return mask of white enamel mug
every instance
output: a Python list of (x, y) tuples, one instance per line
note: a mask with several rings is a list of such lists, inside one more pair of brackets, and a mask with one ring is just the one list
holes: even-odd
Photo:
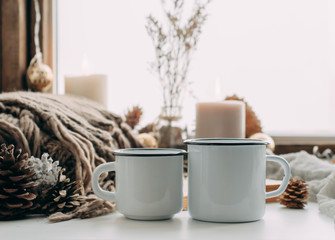
[[(117, 210), (128, 218), (140, 220), (159, 220), (168, 219), (172, 217), (182, 209), (183, 195), (182, 187), (183, 177), (183, 160), (186, 152), (182, 150), (172, 149), (152, 149), (131, 148), (113, 151), (116, 158), (115, 162), (106, 163), (98, 166), (93, 173), (92, 182), (92, 187), (95, 194), (99, 197), (116, 203)], [(98, 183), (99, 177), (103, 172), (108, 172), (115, 171), (116, 177), (116, 192), (111, 192), (101, 189)]]
[[(280, 195), (285, 191), (290, 177), (290, 167), (286, 160), (278, 156), (266, 156), (266, 142), (262, 140), (244, 139), (191, 139), (184, 142), (188, 145), (188, 183), (189, 193), (188, 200), (189, 212), (192, 218), (199, 220), (217, 222), (245, 222), (259, 220), (264, 216), (266, 199)], [(280, 163), (284, 170), (285, 174), (281, 185), (277, 190), (269, 192), (265, 192), (266, 188), (265, 182), (266, 178), (266, 161), (272, 161)]]

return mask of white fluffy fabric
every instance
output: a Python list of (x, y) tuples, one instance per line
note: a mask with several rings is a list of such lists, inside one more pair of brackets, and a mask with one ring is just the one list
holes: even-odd
[[(319, 158), (304, 151), (300, 152), (280, 155), (288, 161), (291, 167), (291, 177), (293, 177), (305, 180), (308, 184), (309, 194), (309, 201), (318, 202), (320, 212), (325, 214), (335, 219), (335, 165), (319, 159)], [(267, 178), (280, 180), (283, 176), (283, 170), (278, 163), (271, 162), (267, 162)]]

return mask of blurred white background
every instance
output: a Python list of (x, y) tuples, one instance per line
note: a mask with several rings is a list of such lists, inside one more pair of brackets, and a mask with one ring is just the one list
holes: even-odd
[[(192, 88), (197, 100), (189, 96), (185, 97), (182, 123), (191, 126), (195, 119), (195, 105), (197, 101), (215, 101), (215, 80), (220, 78), (222, 97), (236, 93), (239, 97), (244, 97), (253, 108), (261, 120), (265, 132), (271, 133), (302, 134), (315, 133), (319, 134), (335, 132), (335, 1), (327, 0), (213, 0), (208, 7), (209, 18), (204, 26), (198, 47), (190, 66), (188, 78), (193, 84)], [(164, 18), (160, 1), (156, 0), (137, 1), (133, 0), (58, 0), (58, 93), (64, 93), (64, 76), (68, 74), (83, 74), (81, 66), (85, 54), (89, 62), (89, 73), (107, 73), (109, 80), (109, 109), (123, 116), (129, 106), (138, 105), (143, 106), (144, 114), (141, 125), (151, 122), (159, 115), (162, 102), (158, 78), (149, 71), (149, 63), (154, 60), (154, 47), (145, 29), (146, 17), (151, 13), (160, 19)]]

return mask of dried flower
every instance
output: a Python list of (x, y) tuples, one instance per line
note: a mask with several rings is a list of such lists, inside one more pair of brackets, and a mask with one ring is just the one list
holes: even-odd
[(146, 29), (154, 44), (156, 56), (156, 61), (151, 64), (153, 70), (157, 73), (162, 87), (164, 106), (173, 107), (182, 105), (182, 100), (181, 95), (187, 88), (189, 83), (186, 80), (188, 69), (192, 55), (196, 49), (202, 27), (207, 18), (207, 15), (205, 9), (210, 1), (202, 3), (195, 1), (193, 14), (185, 21), (183, 21), (182, 17), (184, 5), (184, 0), (174, 0), (173, 2), (169, 1), (162, 1), (164, 12), (168, 20), (166, 30), (163, 26), (156, 18), (151, 15), (147, 16), (147, 22)]
[(126, 122), (133, 130), (137, 124), (138, 124), (143, 113), (142, 108), (138, 106), (133, 106), (130, 110), (129, 108), (126, 114)]

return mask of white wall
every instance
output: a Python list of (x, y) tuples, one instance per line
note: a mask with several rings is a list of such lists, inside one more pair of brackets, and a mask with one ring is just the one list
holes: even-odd
[[(265, 131), (272, 132), (324, 132), (335, 131), (335, 29), (335, 1), (319, 0), (213, 0), (208, 9), (210, 15), (206, 24), (190, 68), (189, 80), (193, 82), (193, 90), (200, 101), (214, 101), (215, 82), (218, 77), (222, 80), (222, 94), (237, 94), (247, 100), (262, 120)], [(139, 104), (144, 108), (143, 124), (150, 122), (159, 114), (161, 103), (159, 80), (149, 72), (149, 62), (154, 59), (153, 46), (145, 30), (145, 17), (150, 13), (162, 17), (160, 1), (156, 0), (137, 1), (133, 0), (58, 0), (59, 24), (59, 91), (63, 92), (64, 74), (80, 74), (83, 54), (87, 55), (91, 65), (91, 73), (107, 73), (110, 81), (109, 109), (122, 115), (130, 105)], [(195, 118), (195, 100), (187, 95), (184, 106), (184, 123), (190, 124)]]

